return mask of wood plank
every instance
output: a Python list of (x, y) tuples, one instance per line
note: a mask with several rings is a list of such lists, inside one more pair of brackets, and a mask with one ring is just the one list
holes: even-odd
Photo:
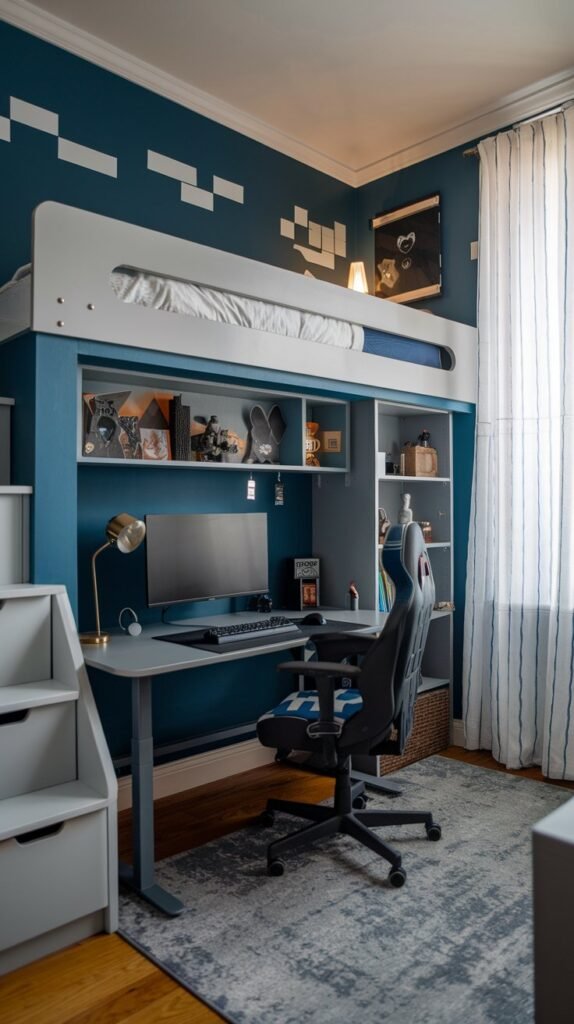
[(138, 954), (117, 935), (102, 935), (90, 939), (24, 967), (0, 979), (0, 994), (3, 1024), (66, 1024), (82, 1012), (97, 1004), (98, 999), (114, 997), (151, 976), (158, 970), (154, 965)]

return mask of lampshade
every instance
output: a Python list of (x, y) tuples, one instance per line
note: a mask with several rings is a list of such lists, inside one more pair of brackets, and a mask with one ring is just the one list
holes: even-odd
[(368, 293), (368, 289), (364, 261), (357, 261), (355, 262), (351, 262), (349, 269), (348, 286), (351, 289), (364, 293)]
[(115, 545), (122, 554), (127, 554), (137, 549), (145, 537), (146, 529), (144, 522), (126, 513), (120, 513), (109, 520), (105, 528), (106, 542), (93, 555), (91, 564), (93, 593), (97, 628), (95, 632), (81, 633), (80, 637), (81, 643), (102, 645), (109, 641), (109, 635), (101, 631), (96, 567), (96, 559), (105, 549)]
[(136, 549), (141, 543), (145, 536), (146, 530), (144, 522), (126, 513), (120, 513), (109, 520), (106, 526), (106, 537), (111, 544), (115, 544), (120, 552), (126, 554), (130, 553)]

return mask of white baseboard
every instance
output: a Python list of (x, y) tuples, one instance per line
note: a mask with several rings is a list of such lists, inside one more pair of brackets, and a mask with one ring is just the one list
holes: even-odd
[[(176, 794), (205, 784), (274, 762), (275, 750), (262, 746), (256, 738), (195, 755), (154, 768), (154, 799)], [(132, 806), (132, 780), (130, 775), (118, 780), (118, 810), (124, 810)]]
[(464, 721), (461, 719), (453, 719), (451, 722), (451, 732), (450, 741), (452, 745), (464, 747), (465, 745)]

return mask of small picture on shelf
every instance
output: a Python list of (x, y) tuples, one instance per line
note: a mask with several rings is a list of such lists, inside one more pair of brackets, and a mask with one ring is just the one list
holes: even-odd
[(140, 428), (141, 440), (143, 456), (144, 461), (167, 461), (171, 460), (170, 434), (168, 429), (159, 429), (151, 427), (149, 428)]

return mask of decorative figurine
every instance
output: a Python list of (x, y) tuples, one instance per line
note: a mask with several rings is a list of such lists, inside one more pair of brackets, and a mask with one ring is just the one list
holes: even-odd
[(267, 414), (260, 405), (254, 405), (251, 409), (249, 415), (251, 421), (249, 454), (246, 460), (247, 463), (266, 463), (279, 464), (279, 449), (281, 441), (286, 429), (286, 425), (278, 405), (274, 405)]
[(430, 447), (430, 433), (428, 429), (424, 429), (418, 437), (418, 442), (421, 447)]
[(321, 447), (321, 441), (315, 436), (319, 430), (319, 423), (310, 421), (306, 422), (305, 455), (305, 459), (306, 465), (317, 467), (321, 465), (317, 454)]
[(401, 508), (398, 517), (399, 524), (407, 524), (413, 521), (413, 512), (410, 506), (411, 497), (410, 493), (401, 493)]
[(379, 510), (379, 544), (383, 545), (385, 542), (386, 536), (391, 524), (385, 509), (381, 507)]
[(223, 454), (234, 454), (239, 450), (236, 442), (230, 438), (228, 429), (219, 427), (218, 417), (214, 415), (209, 418), (204, 432), (191, 437), (191, 449), (197, 452), (199, 461), (216, 462), (221, 462)]

